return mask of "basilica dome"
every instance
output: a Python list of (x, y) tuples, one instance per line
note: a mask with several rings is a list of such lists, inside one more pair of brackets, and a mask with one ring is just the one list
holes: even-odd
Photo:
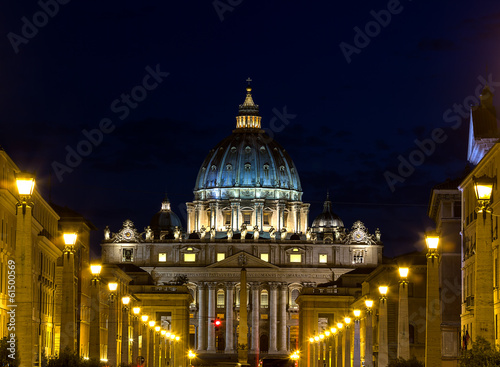
[(155, 238), (160, 238), (161, 235), (167, 235), (168, 238), (173, 238), (173, 234), (176, 226), (180, 228), (183, 227), (179, 218), (171, 209), (170, 201), (166, 195), (161, 206), (161, 210), (155, 214), (152, 218), (150, 222), (150, 226)]
[(302, 190), (297, 170), (287, 151), (277, 142), (261, 129), (261, 120), (258, 107), (253, 101), (250, 86), (248, 86), (245, 102), (239, 106), (239, 111), (236, 128), (231, 135), (225, 138), (211, 150), (205, 159), (199, 171), (195, 185), (194, 192), (197, 200), (210, 199), (240, 198), (247, 199), (263, 198), (276, 199), (301, 200)]

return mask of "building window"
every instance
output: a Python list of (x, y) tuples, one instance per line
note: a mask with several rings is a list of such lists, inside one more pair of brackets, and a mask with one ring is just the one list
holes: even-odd
[(329, 257), (325, 254), (320, 254), (319, 257), (319, 263), (327, 263), (327, 258)]
[(225, 253), (217, 253), (217, 261), (221, 261), (225, 259)]
[(195, 262), (196, 260), (196, 254), (194, 253), (185, 253), (184, 256), (184, 262)]
[(290, 254), (290, 262), (293, 263), (301, 263), (302, 259), (302, 255), (300, 254)]
[(260, 304), (261, 308), (268, 308), (269, 304), (269, 297), (268, 292), (267, 290), (263, 290), (261, 293), (261, 295)]
[(261, 253), (260, 255), (260, 259), (264, 261), (269, 262), (269, 254), (267, 253)]
[(159, 253), (158, 257), (158, 261), (161, 262), (166, 262), (166, 253)]
[(264, 225), (269, 225), (270, 223), (271, 214), (269, 213), (264, 213), (263, 215), (263, 219)]
[(132, 262), (133, 260), (133, 249), (123, 249), (123, 257), (122, 261), (125, 262)]
[(248, 225), (251, 224), (251, 213), (243, 213), (243, 223)]
[(226, 225), (230, 225), (231, 223), (231, 213), (227, 212), (229, 213), (224, 213), (224, 220)]
[(362, 250), (354, 250), (353, 253), (353, 264), (360, 264), (364, 263), (363, 255), (364, 251)]
[(225, 304), (225, 298), (224, 291), (223, 289), (219, 289), (217, 292), (217, 307), (219, 308), (223, 308)]

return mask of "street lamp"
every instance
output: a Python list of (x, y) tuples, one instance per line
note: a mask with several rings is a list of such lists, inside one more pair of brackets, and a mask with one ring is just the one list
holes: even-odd
[(18, 307), (16, 313), (16, 320), (19, 325), (25, 326), (17, 331), (18, 345), (17, 345), (21, 360), (28, 365), (34, 365), (37, 361), (35, 357), (37, 353), (33, 353), (33, 347), (38, 344), (38, 360), (40, 360), (41, 350), (40, 336), (42, 323), (38, 324), (39, 330), (38, 342), (36, 341), (35, 336), (32, 332), (34, 325), (32, 312), (34, 307), (34, 283), (32, 277), (32, 273), (35, 262), (33, 256), (34, 254), (32, 240), (33, 223), (32, 211), (34, 206), (31, 200), (35, 182), (34, 175), (26, 172), (17, 172), (15, 176), (19, 200), (16, 205), (16, 228), (15, 245), (16, 279), (16, 300), (21, 300), (26, 303), (22, 307)]
[(63, 260), (62, 292), (65, 300), (61, 306), (61, 324), (65, 326), (68, 336), (65, 338), (61, 338), (61, 350), (68, 348), (70, 352), (74, 352), (76, 347), (76, 331), (75, 327), (76, 321), (76, 316), (74, 311), (76, 306), (75, 300), (76, 301), (74, 285), (75, 263), (75, 246), (77, 238), (77, 234), (74, 232), (63, 233), (64, 248), (62, 262)]
[(439, 266), (440, 258), (437, 250), (439, 242), (439, 237), (436, 232), (426, 233), (426, 240), (428, 251), (426, 255), (427, 259), (427, 271), (426, 318), (425, 365), (430, 366), (441, 364), (441, 314), (439, 288), (440, 283), (439, 278)]
[(399, 267), (400, 282), (399, 285), (399, 302), (398, 325), (398, 337), (397, 358), (410, 359), (409, 338), (409, 330), (408, 307), (408, 286), (407, 288), (408, 281), (409, 267)]
[(475, 194), (478, 201), (477, 213), (482, 213), (484, 218), (486, 212), (491, 213), (491, 209), (490, 204), (492, 194), (493, 186), (496, 180), (497, 179), (484, 175), (478, 178), (473, 177), (474, 187)]
[(108, 282), (108, 287), (111, 292), (112, 292), (116, 291), (118, 287), (118, 283), (114, 282), (110, 282), (109, 284)]
[(131, 298), (129, 296), (125, 296), (121, 298), (123, 307), (122, 310), (122, 334), (121, 357), (121, 362), (128, 365), (130, 344), (129, 327), (129, 310), (128, 306), (130, 302)]
[(91, 321), (90, 325), (89, 338), (89, 357), (92, 359), (100, 359), (100, 346), (101, 342), (100, 333), (100, 320), (101, 316), (100, 303), (101, 303), (100, 296), (100, 275), (102, 267), (100, 264), (91, 264), (90, 269), (92, 276), (91, 285)]
[(344, 336), (344, 345), (345, 343), (344, 352), (344, 365), (346, 366), (350, 366), (351, 360), (351, 330), (350, 328), (351, 318), (347, 316), (345, 317), (344, 318), (345, 329)]
[(380, 295), (379, 308), (379, 341), (378, 364), (379, 367), (388, 367), (388, 347), (387, 324), (387, 300), (388, 286), (382, 285), (378, 287)]

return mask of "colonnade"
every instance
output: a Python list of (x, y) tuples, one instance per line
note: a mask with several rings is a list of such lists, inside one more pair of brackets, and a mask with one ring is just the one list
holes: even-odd
[[(249, 282), (250, 298), (248, 319), (249, 327), (249, 352), (253, 354), (261, 353), (260, 336), (267, 335), (269, 340), (269, 347), (267, 353), (272, 354), (284, 354), (288, 352), (287, 322), (288, 284), (279, 282)], [(223, 326), (219, 332), (223, 333), (225, 341), (224, 353), (237, 353), (238, 306), (236, 300), (238, 290), (236, 282), (227, 282), (223, 283), (213, 282), (199, 282), (197, 292), (198, 314), (198, 324), (196, 330), (196, 348), (199, 353), (207, 352), (212, 353), (217, 352), (216, 341), (216, 332), (213, 322), (219, 314), (224, 313)], [(265, 288), (269, 293), (268, 312), (269, 328), (264, 330), (261, 324), (261, 293)], [(224, 310), (217, 309), (217, 293), (219, 289), (224, 289), (225, 300), (224, 305)]]

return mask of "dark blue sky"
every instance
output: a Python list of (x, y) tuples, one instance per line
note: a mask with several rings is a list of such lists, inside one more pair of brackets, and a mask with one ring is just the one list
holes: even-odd
[[(431, 225), (426, 214), (431, 186), (461, 173), (465, 165), (468, 124), (457, 117), (475, 100), (476, 89), (487, 79), (495, 90), (500, 79), (500, 3), (496, 1), (379, 1), (331, 2), (222, 0), (197, 2), (111, 1), (93, 3), (75, 0), (61, 3), (37, 1), (5, 1), (0, 4), (0, 98), (1, 144), (22, 169), (37, 170), (38, 188), (48, 195), (49, 178), (52, 174), (52, 200), (81, 212), (101, 229), (94, 239), (95, 249), (102, 236), (102, 228), (108, 224), (116, 232), (127, 217), (141, 230), (159, 208), (166, 189), (179, 216), (190, 199), (198, 170), (207, 152), (234, 129), (238, 104), (244, 101), (245, 78), (251, 76), (255, 103), (259, 104), (264, 127), (277, 126), (273, 134), (292, 156), (301, 178), (305, 201), (312, 204), (310, 222), (321, 209), (326, 192), (329, 188), (334, 210), (349, 228), (359, 218), (372, 231), (380, 227), (388, 256), (418, 248), (422, 232)], [(71, 167), (66, 163), (67, 149), (87, 149), (88, 155)], [(91, 145), (84, 133), (100, 127), (106, 132)], [(414, 142), (430, 140), (434, 130), (435, 148), (425, 144), (427, 155)], [(401, 159), (414, 161), (413, 169), (397, 172)], [(54, 163), (72, 168), (57, 178)], [(291, 116), (285, 126), (278, 117), (286, 111)], [(387, 182), (388, 171), (392, 175), (393, 191)], [(161, 75), (144, 80), (154, 70)], [(340, 45), (350, 54), (347, 61)], [(144, 83), (151, 90), (136, 88)], [(136, 101), (127, 98), (133, 91)]]

